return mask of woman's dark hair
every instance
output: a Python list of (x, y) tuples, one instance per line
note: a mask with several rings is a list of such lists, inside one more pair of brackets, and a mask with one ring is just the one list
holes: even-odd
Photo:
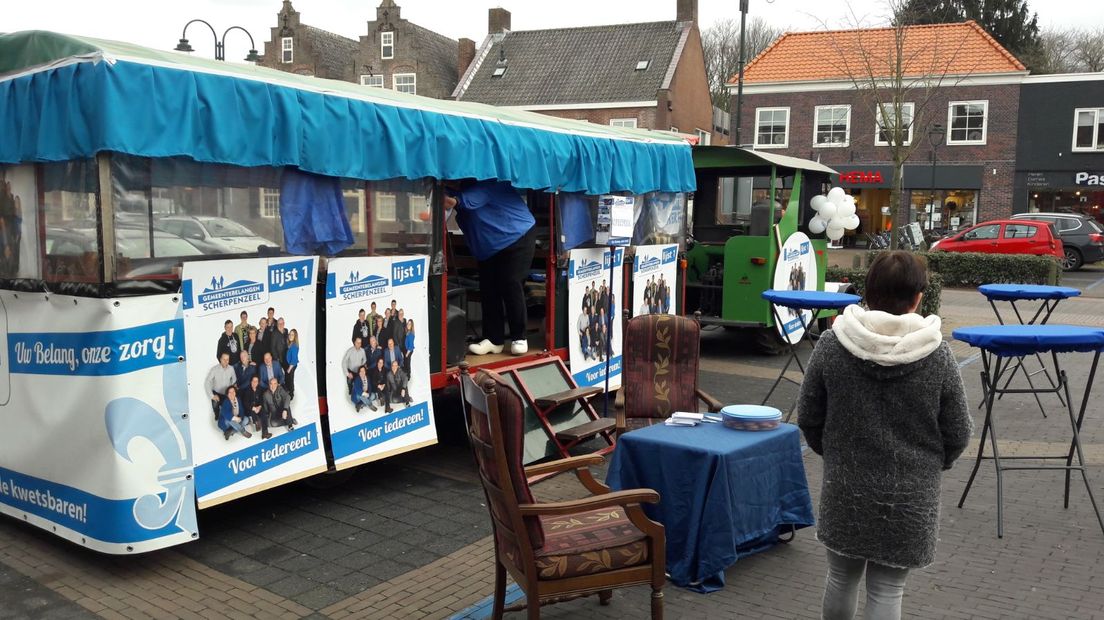
[(928, 284), (927, 266), (922, 260), (908, 251), (898, 250), (882, 253), (874, 260), (867, 272), (865, 286), (865, 300), (869, 309), (900, 315), (908, 313), (917, 295), (925, 290)]

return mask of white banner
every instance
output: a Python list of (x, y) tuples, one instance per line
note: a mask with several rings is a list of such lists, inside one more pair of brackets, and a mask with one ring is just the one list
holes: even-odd
[(676, 285), (678, 244), (636, 246), (633, 264), (633, 300), (631, 306), (632, 316), (639, 316), (645, 314), (676, 314), (676, 301), (675, 297)]
[(571, 372), (577, 384), (581, 386), (604, 385), (608, 366), (610, 390), (621, 386), (622, 354), (622, 322), (619, 317), (622, 291), (622, 271), (623, 249), (618, 248), (612, 251), (606, 248), (574, 249), (569, 253), (568, 276), (568, 329), (569, 357)]
[(0, 511), (101, 552), (124, 554), (153, 550), (189, 541), (197, 536), (189, 435), (183, 328), (177, 295), (161, 295), (113, 300), (0, 291), (0, 414), (4, 429), (0, 436)]
[[(812, 291), (817, 290), (818, 282), (816, 259), (809, 239), (804, 233), (796, 232), (786, 239), (778, 258), (774, 275), (773, 290), (803, 290)], [(774, 310), (782, 321), (775, 325), (782, 337), (796, 344), (804, 336), (805, 326), (812, 320), (812, 311), (802, 311), (775, 305)]]
[[(201, 509), (326, 470), (326, 460), (320, 433), (316, 364), (316, 285), (317, 257), (276, 258), (190, 262), (184, 264), (182, 289), (187, 353), (191, 429), (195, 456), (196, 495)], [(232, 385), (238, 401), (226, 396)]]
[(423, 256), (339, 258), (329, 261), (326, 285), (326, 375), (328, 418), (334, 462), (338, 470), (436, 443), (430, 384), (427, 280), (428, 258)]

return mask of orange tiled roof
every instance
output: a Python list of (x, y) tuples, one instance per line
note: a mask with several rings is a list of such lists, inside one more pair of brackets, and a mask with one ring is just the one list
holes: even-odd
[[(757, 83), (846, 79), (851, 75), (861, 77), (870, 75), (863, 58), (869, 58), (874, 72), (881, 74), (875, 77), (889, 77), (896, 48), (894, 29), (890, 27), (867, 29), (789, 33), (783, 34), (748, 64), (744, 76), (745, 83)], [(972, 75), (1025, 71), (1025, 66), (973, 20), (961, 23), (909, 26), (905, 29), (903, 54), (906, 75), (942, 74), (955, 75)], [(728, 83), (736, 83), (736, 76), (732, 76)]]

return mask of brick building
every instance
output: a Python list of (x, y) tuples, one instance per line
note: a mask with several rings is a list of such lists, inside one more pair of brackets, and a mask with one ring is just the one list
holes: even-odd
[[(1021, 83), (1028, 72), (1022, 64), (974, 22), (906, 27), (902, 44), (905, 81), (912, 87), (902, 93), (902, 125), (909, 129), (904, 143), (913, 147), (904, 169), (902, 205), (910, 205), (909, 221), (918, 221), (926, 229), (951, 230), (1011, 214)], [(856, 197), (863, 232), (881, 231), (890, 225), (888, 212), (893, 172), (891, 147), (878, 119), (877, 103), (890, 104), (888, 91), (875, 96), (869, 73), (883, 89), (897, 48), (894, 28), (784, 34), (746, 66), (741, 118), (731, 121), (740, 128), (743, 143), (821, 162), (841, 172), (836, 182)], [(736, 77), (729, 82), (736, 110)], [(863, 65), (876, 68), (864, 73)]]
[[(542, 30), (511, 30), (510, 12), (500, 8), (489, 9), (488, 34), (479, 49), (471, 49), (471, 61), (453, 93), (454, 98), (540, 112), (549, 115), (609, 125), (673, 131), (697, 136), (702, 143), (725, 143), (727, 136), (715, 127), (697, 21), (697, 0), (676, 0), (676, 19), (672, 21)], [(460, 54), (466, 56), (462, 44)]]
[(277, 26), (271, 29), (270, 38), (265, 44), (261, 65), (294, 73), (353, 82), (436, 98), (449, 97), (457, 83), (459, 54), (461, 43), (400, 18), (402, 9), (392, 0), (383, 0), (376, 9), (376, 18), (366, 22), (365, 33), (355, 40), (301, 23), (300, 13), (294, 9), (290, 0), (284, 0), (282, 8), (277, 15)]

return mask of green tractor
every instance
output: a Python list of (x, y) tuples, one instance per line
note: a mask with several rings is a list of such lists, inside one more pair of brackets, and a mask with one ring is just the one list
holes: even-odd
[[(755, 330), (756, 345), (769, 352), (779, 352), (784, 344), (776, 328), (770, 305), (761, 295), (766, 290), (785, 286), (778, 273), (782, 248), (793, 234), (808, 234), (806, 225), (815, 213), (809, 206), (811, 197), (825, 192), (835, 171), (817, 162), (768, 152), (734, 147), (706, 146), (695, 148), (693, 153), (697, 184), (690, 213), (686, 276), (686, 302), (684, 307), (688, 313), (700, 312), (702, 324)], [(807, 289), (824, 290), (827, 240), (821, 237), (809, 240), (815, 259), (815, 283), (810, 272), (797, 283), (790, 277), (789, 284)]]

